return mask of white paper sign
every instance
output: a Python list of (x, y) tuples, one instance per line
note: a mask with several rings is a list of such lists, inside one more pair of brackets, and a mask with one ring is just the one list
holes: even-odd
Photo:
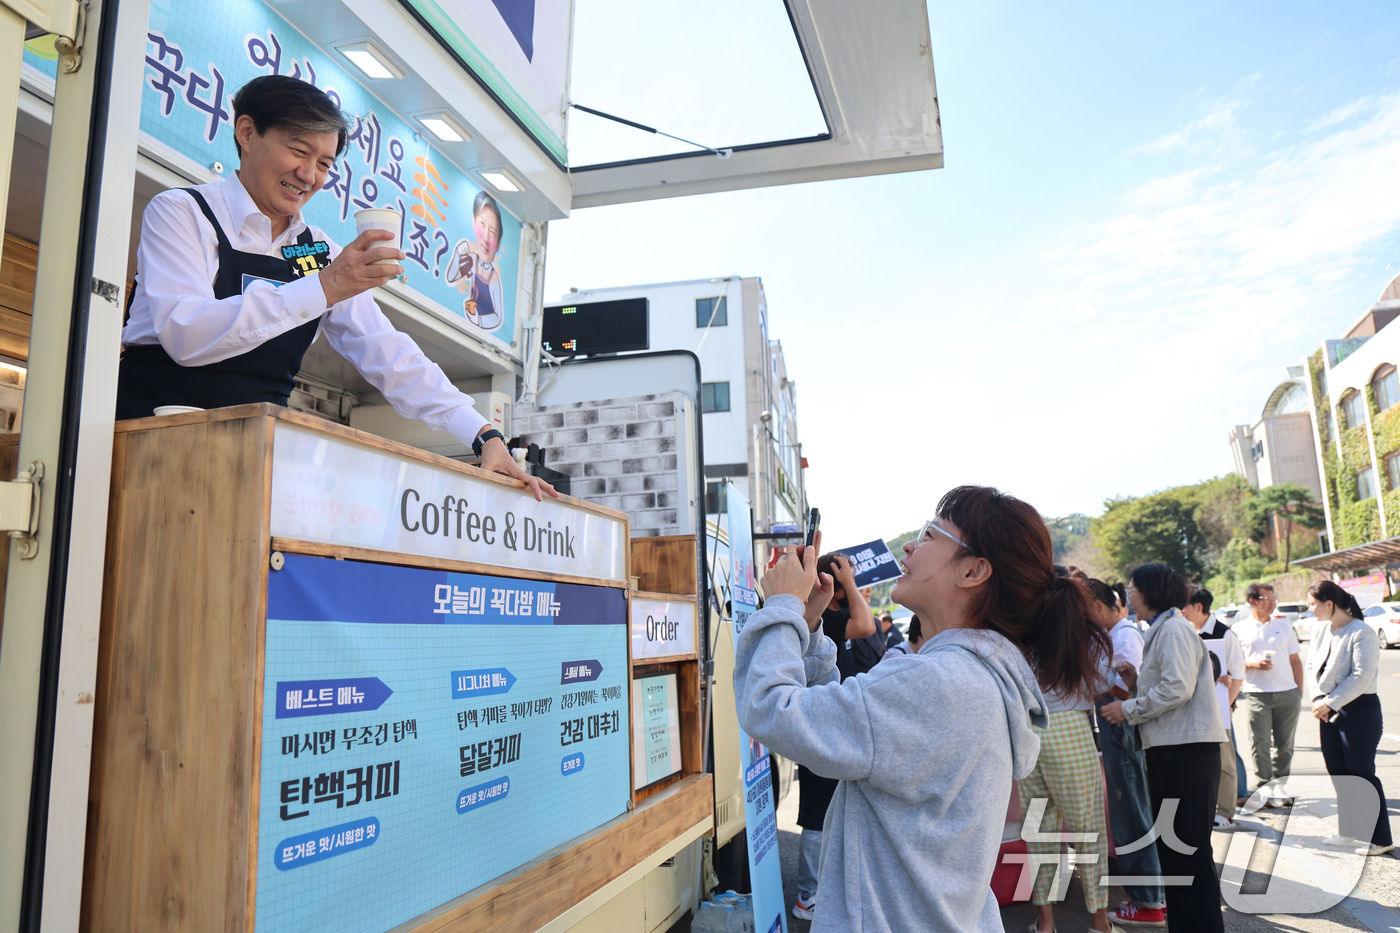
[(534, 570), (625, 582), (627, 535), (624, 522), (548, 499), (537, 503), (531, 494), (279, 421), (275, 426), (270, 523), (273, 536), (475, 562), (499, 567)]
[(634, 597), (631, 601), (632, 660), (690, 654), (697, 652), (697, 615), (695, 602), (691, 600), (660, 600)]

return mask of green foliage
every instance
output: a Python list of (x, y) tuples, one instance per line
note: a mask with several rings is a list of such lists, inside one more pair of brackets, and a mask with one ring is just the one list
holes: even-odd
[(1355, 501), (1355, 484), (1353, 480), (1351, 491), (1351, 500), (1347, 500), (1345, 495), (1339, 496), (1343, 501), (1341, 507), (1333, 513), (1333, 529), (1337, 539), (1336, 550), (1381, 539), (1379, 516), (1379, 501), (1375, 498), (1359, 501)]
[(1251, 582), (1259, 579), (1264, 573), (1269, 563), (1268, 558), (1263, 555), (1258, 543), (1248, 538), (1237, 538), (1229, 542), (1222, 555), (1218, 565), (1219, 576), (1228, 581), (1231, 589), (1235, 588), (1238, 584)]
[[(1334, 521), (1334, 533), (1337, 539), (1333, 544), (1334, 549), (1349, 546), (1342, 543), (1342, 534), (1336, 520), (1340, 512), (1340, 503), (1338, 477), (1342, 475), (1337, 439), (1330, 431), (1324, 437), (1322, 447), (1322, 470), (1324, 493)], [(1309, 374), (1312, 382), (1314, 405), (1313, 420), (1322, 432), (1329, 423), (1328, 412), (1329, 401), (1323, 381), (1324, 367), (1323, 350), (1319, 349), (1308, 360)]]
[(1176, 487), (1143, 497), (1126, 497), (1107, 500), (1104, 515), (1093, 520), (1091, 527), (1094, 540), (1106, 559), (1120, 576), (1126, 577), (1132, 567), (1146, 562), (1160, 561), (1180, 570), (1189, 577), (1200, 578), (1209, 565), (1209, 544), (1196, 519), (1198, 500), (1193, 487)]
[(1245, 479), (1233, 473), (1200, 482), (1193, 487), (1196, 506), (1196, 520), (1209, 545), (1211, 560), (1218, 560), (1228, 543), (1237, 537), (1262, 537), (1266, 532), (1265, 521), (1248, 506), (1258, 493)]
[(1326, 520), (1323, 511), (1314, 501), (1311, 490), (1302, 484), (1288, 482), (1260, 489), (1254, 498), (1245, 503), (1246, 510), (1261, 519), (1272, 519), (1279, 531), (1283, 548), (1283, 569), (1287, 570), (1291, 562), (1293, 526), (1297, 525), (1311, 529), (1325, 528)]
[(1087, 538), (1091, 521), (1089, 517), (1081, 513), (1075, 513), (1059, 518), (1045, 517), (1044, 519), (1052, 541), (1055, 562), (1062, 564), (1066, 562), (1066, 555)]

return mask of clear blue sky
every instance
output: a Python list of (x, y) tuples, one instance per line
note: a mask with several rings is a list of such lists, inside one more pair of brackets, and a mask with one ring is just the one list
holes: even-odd
[[(730, 274), (763, 277), (773, 335), (796, 382), (811, 501), (822, 508), (832, 544), (888, 536), (916, 527), (949, 487), (963, 482), (999, 484), (1049, 513), (1100, 512), (1103, 502), (1231, 471), (1226, 431), (1254, 421), (1271, 389), (1326, 338), (1340, 336), (1400, 270), (1400, 9), (1396, 4), (934, 4), (928, 6), (945, 143), (946, 168), (923, 172), (581, 210), (551, 227), (546, 292)], [(652, 17), (643, 37), (630, 10), (601, 0), (578, 0), (574, 99), (715, 143), (810, 123), (809, 91), (792, 79), (791, 48), (771, 19), (722, 3), (712, 21), (750, 16), (747, 27), (699, 29), (694, 22)], [(604, 54), (591, 38), (627, 28), (660, 50), (649, 57)], [(718, 96), (733, 107), (697, 105), (694, 62), (707, 61)], [(571, 145), (607, 151), (607, 142), (576, 121)], [(713, 76), (733, 65), (753, 92)]]

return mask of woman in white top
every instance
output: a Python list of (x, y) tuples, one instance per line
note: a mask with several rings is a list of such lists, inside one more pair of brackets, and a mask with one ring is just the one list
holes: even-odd
[(1361, 618), (1362, 611), (1354, 597), (1332, 581), (1323, 581), (1309, 588), (1309, 603), (1319, 622), (1312, 638), (1308, 669), (1312, 713), (1319, 721), (1320, 745), (1328, 771), (1334, 778), (1348, 776), (1365, 779), (1374, 787), (1378, 797), (1356, 793), (1360, 789), (1353, 780), (1337, 787), (1339, 834), (1326, 841), (1329, 846), (1356, 847), (1357, 854), (1381, 855), (1394, 850), (1384, 789), (1375, 771), (1375, 755), (1383, 730), (1382, 710), (1376, 693), (1380, 651), (1373, 630)]

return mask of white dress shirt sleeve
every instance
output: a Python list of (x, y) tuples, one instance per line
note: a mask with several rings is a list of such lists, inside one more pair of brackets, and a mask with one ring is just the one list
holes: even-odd
[(152, 326), (162, 347), (176, 363), (186, 366), (207, 365), (238, 356), (293, 328), (314, 320), (325, 311), (326, 300), (317, 276), (309, 276), (278, 287), (266, 281), (253, 282), (244, 294), (224, 299), (214, 298), (211, 272), (203, 246), (213, 233), (190, 195), (181, 191), (164, 193), (154, 198), (145, 210), (137, 253), (138, 278), (149, 310)]
[(401, 416), (421, 420), (434, 429), (447, 431), (469, 446), (488, 421), (473, 408), (473, 399), (452, 385), (440, 368), (425, 356), (411, 338), (395, 329), (381, 311), (368, 292), (333, 306), (323, 322), (322, 329), (332, 347), (354, 365), (364, 378), (378, 389)]

